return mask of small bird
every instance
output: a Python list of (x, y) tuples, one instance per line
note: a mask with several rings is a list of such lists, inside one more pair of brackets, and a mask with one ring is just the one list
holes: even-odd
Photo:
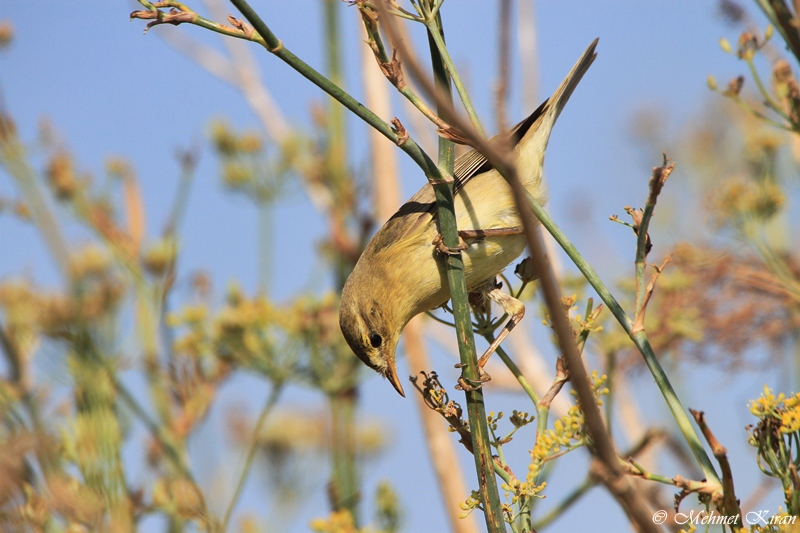
[[(402, 330), (414, 316), (445, 304), (450, 297), (445, 262), (442, 258), (435, 197), (432, 186), (427, 184), (413, 196), (385, 223), (368, 244), (343, 287), (339, 319), (342, 332), (350, 347), (363, 363), (388, 379), (401, 396), (405, 395), (396, 370), (396, 350)], [(511, 189), (500, 173), (475, 149), (457, 158), (454, 167), (454, 202), (459, 236), (464, 239), (463, 261), (467, 288), (471, 290), (492, 279), (522, 253), (526, 243)], [(529, 193), (541, 203), (546, 199), (542, 183), (542, 171), (545, 152), (553, 125), (577, 85), (596, 57), (595, 50), (598, 40), (594, 40), (552, 96), (538, 107), (532, 114), (509, 131), (492, 139), (512, 147), (520, 179)], [(482, 361), (494, 350), (490, 347)]]

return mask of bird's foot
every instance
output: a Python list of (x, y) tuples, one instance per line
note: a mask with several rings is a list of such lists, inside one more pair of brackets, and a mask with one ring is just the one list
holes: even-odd
[(435, 248), (438, 252), (444, 255), (456, 255), (462, 251), (466, 250), (468, 247), (468, 245), (459, 234), (459, 241), (457, 247), (450, 247), (445, 245), (442, 236), (440, 232), (431, 243)]
[[(478, 379), (474, 380), (467, 378), (462, 374), (458, 379), (455, 387), (457, 390), (468, 391), (474, 391), (482, 388), (483, 384), (490, 381), (491, 377), (482, 367), (478, 366)], [(462, 368), (466, 365), (458, 364), (454, 368)]]
[(459, 244), (455, 247), (449, 247), (444, 244), (441, 233), (438, 234), (432, 242), (438, 252), (447, 255), (454, 255), (469, 248), (465, 239), (476, 240), (484, 239), (488, 237), (492, 237), (521, 234), (523, 231), (521, 227), (510, 227), (508, 228), (474, 229), (458, 230)]
[(509, 318), (502, 330), (479, 359), (478, 364), (481, 369), (485, 366), (490, 356), (495, 352), (502, 342), (516, 325), (520, 322), (523, 317), (525, 312), (525, 308), (522, 302), (512, 296), (501, 291), (498, 285), (487, 293), (487, 297), (500, 304)]

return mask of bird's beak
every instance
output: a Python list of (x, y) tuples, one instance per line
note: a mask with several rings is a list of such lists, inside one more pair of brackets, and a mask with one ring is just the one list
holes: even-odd
[(391, 383), (397, 391), (401, 396), (405, 397), (404, 391), (397, 373), (395, 361), (390, 361), (388, 367), (388, 371), (386, 376)]

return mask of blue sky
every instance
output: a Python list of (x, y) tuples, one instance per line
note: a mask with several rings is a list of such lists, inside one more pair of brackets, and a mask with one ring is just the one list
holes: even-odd
[[(101, 176), (106, 158), (117, 154), (134, 162), (146, 202), (149, 235), (155, 236), (163, 224), (178, 181), (177, 148), (202, 145), (202, 155), (183, 228), (181, 276), (202, 268), (211, 274), (217, 295), (234, 279), (250, 292), (256, 288), (256, 212), (248, 201), (224, 192), (208, 142), (209, 120), (224, 117), (236, 128), (260, 127), (240, 94), (172, 49), (157, 34), (176, 30), (162, 27), (142, 35), (143, 22), (127, 20), (137, 4), (130, 2), (55, 2), (8, 0), (0, 4), (0, 18), (11, 20), (16, 31), (14, 45), (0, 54), (0, 88), (5, 106), (13, 115), (24, 139), (35, 140), (38, 122), (46, 117), (76, 156), (79, 170)], [(736, 32), (720, 20), (716, 2), (687, 0), (651, 2), (581, 0), (569, 2), (540, 1), (535, 5), (541, 97), (553, 90), (588, 44), (599, 36), (598, 58), (568, 103), (551, 137), (545, 169), (550, 189), (550, 211), (581, 251), (609, 279), (631, 271), (633, 242), (625, 228), (607, 221), (608, 215), (643, 201), (650, 168), (660, 162), (660, 152), (646, 153), (631, 135), (631, 122), (637, 110), (658, 110), (666, 119), (667, 136), (675, 137), (714, 97), (705, 85), (710, 72), (722, 82), (744, 71), (744, 66), (719, 50), (719, 37), (737, 38)], [(406, 515), (406, 531), (441, 531), (445, 526), (412, 401), (396, 396), (387, 384), (370, 375), (362, 390), (364, 412), (388, 426), (392, 444), (383, 456), (370, 462), (364, 475), (365, 496), (370, 497), (377, 481), (389, 478), (399, 491)], [(275, 265), (272, 296), (279, 300), (331, 287), (316, 248), (327, 228), (296, 186), (274, 211)], [(495, 73), (496, 3), (476, 0), (448, 0), (442, 10), (450, 49), (459, 68), (465, 73), (480, 113), (489, 118)], [(781, 385), (776, 376), (749, 373), (732, 379), (705, 368), (686, 382), (687, 404), (707, 410), (711, 423), (726, 424), (720, 432), (743, 465), (743, 479), (752, 479), (753, 465), (744, 442), (745, 400), (757, 396), (765, 380)], [(286, 46), (313, 66), (322, 67), (321, 16), (317, 1), (301, 0), (252, 2)], [(45, 284), (55, 283), (54, 270), (33, 228), (3, 214), (0, 218), (0, 279), (22, 274)], [(193, 445), (202, 476), (236, 468), (237, 456), (218, 454), (224, 438), (210, 430), (232, 405), (246, 405), (254, 413), (267, 391), (252, 379), (242, 377), (223, 391), (221, 406)], [(267, 85), (291, 124), (310, 125), (310, 105), (327, 98), (280, 61), (254, 46)], [(625, 521), (615, 504), (599, 489), (554, 527), (562, 531), (580, 527), (592, 515), (595, 531), (620, 531)], [(348, 89), (360, 98), (356, 47), (361, 46), (355, 10), (342, 3)], [(546, 505), (568, 491), (586, 466), (586, 454), (579, 451), (560, 465)], [(291, 524), (291, 531), (305, 531), (308, 519), (325, 513), (324, 475)], [(647, 376), (637, 381), (652, 417), (671, 423)], [(406, 197), (422, 185), (424, 177), (401, 155)], [(286, 405), (322, 406), (322, 399), (303, 389), (292, 389), (285, 399)], [(241, 508), (267, 515), (257, 495), (258, 480), (253, 480)], [(518, 408), (521, 398), (505, 394), (491, 395), (490, 410)], [(532, 111), (522, 107), (516, 63), (511, 121)], [(365, 127), (354, 118), (347, 127), (352, 145), (363, 144)], [(0, 173), (0, 196), (17, 197), (12, 181)], [(198, 28), (182, 28), (194, 37), (215, 45), (217, 38)], [(654, 241), (665, 244), (680, 237), (655, 227)], [(671, 180), (685, 183), (680, 153), (669, 154), (679, 164)], [(363, 152), (355, 150), (351, 160), (355, 168), (364, 168)], [(524, 468), (527, 447), (520, 442), (516, 463)], [(442, 368), (450, 364), (448, 358), (433, 359)], [(467, 468), (470, 457), (460, 457)], [(762, 21), (754, 6), (750, 12)], [(40, 153), (32, 157), (41, 166)]]

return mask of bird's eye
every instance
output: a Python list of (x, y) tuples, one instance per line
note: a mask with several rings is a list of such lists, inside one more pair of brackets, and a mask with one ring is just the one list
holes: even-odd
[(371, 333), (369, 336), (370, 344), (371, 342), (372, 347), (377, 348), (381, 346), (383, 340), (381, 336), (379, 334), (375, 333)]

